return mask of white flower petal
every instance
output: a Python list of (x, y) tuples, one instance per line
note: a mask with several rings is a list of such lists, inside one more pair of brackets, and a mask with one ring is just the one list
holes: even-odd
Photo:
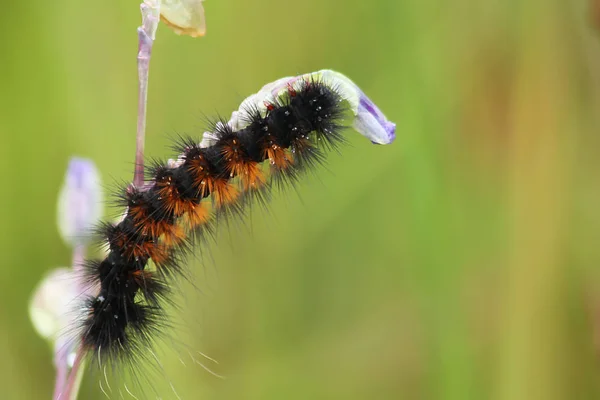
[(30, 318), (35, 328), (39, 335), (54, 342), (71, 327), (73, 314), (68, 311), (74, 307), (74, 301), (79, 295), (76, 275), (72, 269), (64, 268), (58, 268), (51, 271), (42, 281), (38, 286), (33, 295), (30, 302), (29, 309)]

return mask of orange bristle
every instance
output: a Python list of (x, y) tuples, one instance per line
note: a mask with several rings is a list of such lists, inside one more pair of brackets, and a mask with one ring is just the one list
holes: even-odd
[(145, 282), (151, 281), (152, 277), (152, 272), (145, 270), (135, 270), (130, 273), (129, 276), (141, 287), (145, 286)]
[(272, 140), (267, 139), (263, 146), (263, 157), (269, 159), (270, 163), (278, 169), (284, 170), (290, 167), (293, 163), (293, 158), (291, 154), (283, 148), (279, 146)]
[(227, 180), (218, 178), (220, 179), (209, 180), (210, 191), (213, 195), (214, 201), (218, 208), (224, 207), (229, 204), (233, 204), (239, 196), (239, 192), (237, 188)]
[(239, 164), (238, 166), (241, 171), (239, 175), (242, 185), (244, 191), (247, 191), (251, 189), (257, 189), (265, 184), (266, 180), (265, 176), (260, 164), (255, 162), (244, 162)]
[(264, 174), (259, 164), (253, 161), (249, 160), (245, 153), (239, 140), (235, 138), (233, 138), (224, 144), (221, 152), (225, 161), (226, 169), (230, 176), (231, 177), (239, 177), (242, 184), (242, 190), (244, 191), (261, 186), (265, 183), (265, 179)]
[(168, 248), (172, 247), (182, 242), (186, 238), (186, 233), (183, 227), (179, 225), (171, 225), (171, 228), (163, 232), (163, 233), (160, 237), (161, 243)]
[(170, 258), (170, 254), (169, 250), (166, 246), (158, 245), (151, 243), (147, 243), (147, 246), (145, 246), (145, 254), (149, 255), (156, 265), (158, 266), (167, 262)]
[(202, 203), (197, 205), (194, 209), (187, 213), (184, 218), (191, 228), (198, 226), (205, 223), (209, 220), (209, 210)]

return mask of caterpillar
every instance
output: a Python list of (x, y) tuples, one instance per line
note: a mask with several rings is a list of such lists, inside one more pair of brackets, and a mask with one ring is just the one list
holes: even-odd
[(85, 299), (77, 336), (83, 353), (97, 355), (101, 364), (139, 357), (145, 347), (150, 347), (159, 333), (164, 314), (163, 305), (171, 300), (170, 283), (173, 278), (185, 273), (184, 256), (191, 250), (195, 237), (210, 227), (210, 222), (221, 215), (242, 210), (257, 197), (262, 198), (275, 185), (294, 184), (307, 171), (324, 162), (326, 152), (344, 142), (343, 125), (346, 114), (354, 115), (353, 127), (374, 143), (387, 145), (395, 139), (395, 128), (353, 82), (337, 72), (325, 70), (313, 73), (280, 79), (263, 87), (259, 92), (247, 98), (229, 120), (215, 123), (212, 130), (204, 133), (201, 141), (180, 137), (175, 144), (179, 156), (164, 163), (156, 162), (147, 169), (147, 180), (142, 187), (128, 186), (121, 191), (120, 202), (126, 210), (118, 223), (104, 223), (97, 229), (107, 250), (104, 259), (85, 261), (86, 281), (96, 290)]

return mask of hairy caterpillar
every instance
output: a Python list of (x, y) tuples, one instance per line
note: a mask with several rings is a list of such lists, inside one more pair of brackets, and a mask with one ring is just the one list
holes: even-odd
[(268, 192), (273, 184), (294, 183), (303, 172), (324, 162), (325, 152), (344, 142), (342, 118), (347, 114), (355, 114), (354, 127), (374, 143), (385, 144), (393, 142), (395, 125), (389, 122), (377, 108), (349, 79), (333, 71), (327, 70), (291, 78), (284, 78), (265, 86), (258, 93), (247, 98), (229, 121), (216, 123), (212, 132), (206, 132), (201, 142), (182, 137), (176, 144), (179, 154), (177, 159), (155, 164), (148, 169), (148, 180), (142, 187), (128, 186), (120, 196), (127, 209), (119, 223), (107, 223), (98, 228), (108, 252), (105, 259), (86, 261), (86, 279), (96, 291), (86, 299), (77, 338), (82, 352), (99, 358), (101, 364), (138, 357), (144, 348), (150, 347), (158, 332), (163, 315), (162, 305), (170, 300), (169, 283), (172, 278), (184, 272), (183, 260), (195, 236), (207, 227), (212, 217), (224, 212), (242, 210), (249, 201)]

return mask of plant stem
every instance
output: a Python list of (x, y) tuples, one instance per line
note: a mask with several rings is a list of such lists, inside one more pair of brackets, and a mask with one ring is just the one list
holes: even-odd
[(138, 71), (138, 109), (137, 124), (136, 147), (135, 166), (133, 184), (137, 187), (143, 186), (144, 182), (144, 147), (145, 139), (146, 119), (149, 66), (153, 43), (158, 25), (160, 13), (160, 0), (147, 0), (142, 3), (140, 7), (142, 15), (142, 25), (137, 29), (139, 42), (137, 59)]
[(56, 352), (55, 359), (56, 375), (54, 391), (53, 398), (54, 400), (61, 399), (66, 386), (68, 374), (69, 367), (67, 361), (67, 356), (64, 349), (63, 349)]
[[(69, 364), (68, 362), (69, 356), (72, 351), (72, 347), (67, 341), (58, 341), (55, 346), (55, 353), (54, 362), (56, 370), (56, 376), (54, 390), (53, 399), (69, 400), (74, 395), (73, 399), (76, 398), (79, 385), (69, 387), (68, 385), (70, 376), (69, 373)], [(81, 244), (76, 244), (73, 250), (72, 261), (72, 269), (77, 274), (81, 274), (83, 266), (85, 253), (85, 246)], [(82, 372), (78, 372), (73, 365), (71, 371), (71, 375), (79, 373), (80, 377), (77, 379), (81, 380)], [(70, 392), (75, 389), (74, 393)]]
[(83, 374), (84, 369), (82, 368), (84, 364), (83, 361), (83, 355), (84, 353), (82, 348), (79, 348), (76, 353), (76, 356), (72, 367), (70, 372), (69, 377), (62, 393), (58, 393), (58, 398), (55, 391), (55, 395), (54, 400), (76, 400), (78, 393)]

